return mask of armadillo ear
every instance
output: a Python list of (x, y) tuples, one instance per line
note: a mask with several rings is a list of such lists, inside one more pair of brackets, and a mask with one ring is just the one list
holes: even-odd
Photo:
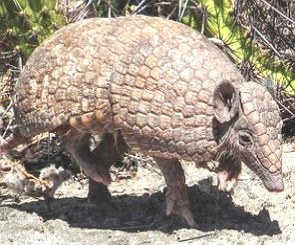
[(214, 90), (213, 95), (213, 101), (214, 113), (215, 117), (220, 123), (224, 123), (228, 122), (233, 119), (238, 112), (240, 107), (239, 103), (239, 94), (235, 87), (234, 87), (230, 81), (224, 80), (218, 84)]

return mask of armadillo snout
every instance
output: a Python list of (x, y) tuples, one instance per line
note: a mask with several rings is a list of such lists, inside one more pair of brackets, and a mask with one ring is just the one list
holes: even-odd
[[(256, 148), (256, 154), (261, 165), (260, 170), (263, 173), (259, 175), (265, 186), (269, 191), (275, 192), (279, 192), (284, 190), (283, 178), (282, 173), (282, 151), (281, 144), (282, 144), (280, 135), (276, 138), (267, 137), (264, 135), (258, 138), (259, 145)], [(268, 139), (263, 141), (261, 138)]]
[[(258, 160), (262, 166), (260, 168), (262, 173), (260, 177), (264, 183), (265, 187), (270, 191), (281, 191), (284, 189), (282, 171), (282, 149), (280, 146), (280, 137), (276, 140), (269, 140), (268, 145), (259, 150), (259, 146), (257, 146), (258, 150), (257, 149), (256, 155), (258, 156)], [(271, 146), (272, 150), (271, 150), (269, 146)]]
[(277, 165), (281, 166), (281, 158), (278, 159), (278, 163), (277, 161), (273, 162), (270, 161), (271, 158), (269, 158), (259, 157), (260, 150), (258, 146), (256, 149), (258, 148), (258, 152), (242, 152), (240, 156), (242, 161), (258, 176), (262, 181), (267, 190), (271, 192), (280, 192), (284, 190), (283, 176), (282, 174), (281, 167), (277, 168), (272, 167)]
[(264, 185), (268, 191), (275, 192), (280, 192), (284, 190), (284, 186), (283, 179), (281, 175), (277, 175), (279, 176), (274, 177), (270, 180), (263, 180)]

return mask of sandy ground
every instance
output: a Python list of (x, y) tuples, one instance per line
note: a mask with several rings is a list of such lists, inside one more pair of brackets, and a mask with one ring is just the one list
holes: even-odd
[(99, 207), (88, 204), (86, 199), (87, 191), (87, 180), (80, 182), (71, 179), (63, 183), (57, 191), (55, 198), (50, 204), (51, 210), (43, 199), (22, 197), (18, 203), (10, 197), (2, 193), (0, 197), (0, 244), (116, 244), (135, 244), (235, 244), (295, 244), (295, 175), (294, 164), (295, 154), (286, 147), (283, 157), (283, 169), (285, 176), (285, 191), (281, 193), (269, 193), (262, 185), (260, 180), (245, 167), (233, 196), (229, 196), (222, 192), (218, 192), (216, 187), (211, 184), (215, 176), (206, 170), (196, 168), (191, 164), (184, 164), (192, 210), (199, 227), (189, 229), (182, 219), (175, 216), (165, 217), (165, 186), (163, 178), (155, 167), (148, 165), (139, 165), (138, 171), (135, 177), (113, 182), (110, 187), (113, 197), (112, 202)]

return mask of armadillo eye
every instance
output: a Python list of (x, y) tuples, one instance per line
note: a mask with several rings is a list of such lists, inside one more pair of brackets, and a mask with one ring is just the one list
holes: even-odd
[(247, 133), (243, 133), (239, 135), (239, 143), (240, 145), (245, 147), (246, 146), (250, 146), (252, 144), (251, 135)]

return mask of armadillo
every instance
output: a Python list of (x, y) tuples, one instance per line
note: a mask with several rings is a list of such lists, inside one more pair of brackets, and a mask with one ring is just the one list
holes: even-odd
[[(246, 82), (234, 65), (220, 50), (200, 33), (180, 23), (156, 17), (136, 16), (109, 19), (93, 18), (71, 24), (59, 30), (34, 51), (22, 71), (17, 84), (13, 104), (17, 125), (17, 129), (7, 142), (2, 144), (2, 149), (7, 148), (35, 135), (48, 131), (58, 131), (65, 132), (65, 148), (91, 179), (107, 185), (110, 181), (108, 170), (108, 164), (96, 163), (97, 158), (107, 160), (109, 156), (98, 157), (104, 150), (91, 151), (89, 147), (91, 135), (102, 137), (112, 135), (111, 144), (105, 143), (102, 149), (109, 145), (111, 154), (118, 155), (126, 151), (118, 146), (121, 141), (134, 151), (139, 151), (154, 158), (164, 176), (167, 185), (166, 214), (175, 213), (183, 217), (191, 227), (195, 224), (189, 205), (184, 174), (180, 161), (195, 162), (198, 167), (206, 167), (208, 161), (219, 161), (220, 182), (236, 180), (241, 170), (242, 161), (258, 175), (268, 190), (278, 192), (284, 189), (282, 174), (282, 141), (281, 132), (282, 122), (276, 102), (268, 91), (260, 84), (253, 82)], [(115, 160), (118, 156), (109, 158)]]

